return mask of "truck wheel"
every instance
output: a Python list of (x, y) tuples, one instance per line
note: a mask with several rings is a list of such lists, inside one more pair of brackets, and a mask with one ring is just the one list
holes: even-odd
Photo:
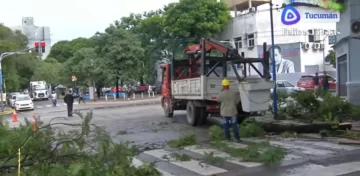
[(166, 117), (173, 117), (173, 111), (172, 113), (169, 107), (167, 99), (163, 99), (163, 108), (165, 116)]
[(206, 111), (206, 108), (202, 108), (204, 107), (200, 108), (199, 107), (200, 113), (200, 115), (198, 124), (201, 125), (205, 125), (207, 122), (207, 118), (209, 114), (210, 113)]
[(199, 120), (199, 114), (200, 116), (199, 108), (196, 108), (193, 102), (192, 101), (188, 101), (186, 110), (187, 112), (187, 120), (188, 124), (190, 124), (192, 126), (196, 126)]

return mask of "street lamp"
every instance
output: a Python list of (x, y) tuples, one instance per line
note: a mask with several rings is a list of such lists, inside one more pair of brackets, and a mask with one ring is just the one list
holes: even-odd
[(30, 49), (26, 49), (14, 52), (6, 52), (1, 54), (0, 57), (0, 89), (1, 105), (1, 111), (4, 112), (3, 93), (5, 91), (3, 90), (4, 88), (3, 83), (2, 66), (2, 60), (6, 57), (13, 55), (24, 54), (31, 53), (31, 49), (33, 48), (28, 48)]

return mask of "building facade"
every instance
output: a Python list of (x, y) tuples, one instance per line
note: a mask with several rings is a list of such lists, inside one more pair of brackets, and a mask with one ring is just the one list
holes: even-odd
[[(297, 23), (293, 25), (284, 25), (281, 19), (285, 4), (289, 4), (289, 0), (273, 0), (273, 5), (274, 43), (276, 48), (280, 48), (283, 59), (290, 61), (295, 66), (287, 72), (300, 72), (313, 73), (325, 70), (335, 76), (335, 70), (329, 63), (325, 62), (325, 57), (332, 46), (329, 42), (329, 37), (331, 40), (336, 33), (336, 22), (316, 23), (312, 23), (303, 18)], [(234, 11), (234, 16), (230, 21), (226, 28), (220, 35), (221, 40), (233, 41), (238, 49), (240, 55), (247, 57), (261, 57), (263, 50), (263, 42), (270, 46), (271, 44), (270, 7), (268, 0), (261, 0), (257, 1), (251, 0), (229, 0), (225, 1)], [(307, 6), (306, 4), (294, 6), (301, 15), (307, 11), (321, 13), (331, 13), (331, 11), (320, 7)], [(251, 74), (255, 74), (254, 70), (250, 70)], [(280, 71), (276, 73), (284, 73)]]
[(337, 30), (342, 32), (337, 35), (337, 43), (333, 47), (335, 51), (336, 55), (337, 73), (337, 94), (341, 96), (347, 96), (348, 102), (355, 104), (360, 104), (360, 79), (358, 71), (360, 67), (360, 61), (358, 58), (360, 54), (360, 48), (359, 50), (360, 42), (360, 10), (359, 12), (360, 1), (352, 0), (347, 0), (343, 1), (345, 8), (341, 13), (341, 19), (339, 23), (337, 23)]
[(28, 41), (28, 47), (30, 48), (34, 47), (35, 42), (45, 41), (46, 45), (45, 49), (45, 53), (42, 53), (42, 59), (45, 59), (49, 53), (51, 48), (51, 38), (50, 29), (49, 27), (41, 26), (36, 26), (34, 23), (34, 18), (32, 17), (23, 17), (21, 26), (12, 27), (13, 30), (20, 30), (27, 37)]

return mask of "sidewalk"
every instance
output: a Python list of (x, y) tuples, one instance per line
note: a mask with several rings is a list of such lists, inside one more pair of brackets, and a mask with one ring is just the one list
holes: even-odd
[(125, 100), (123, 97), (116, 98), (116, 100), (115, 101), (114, 97), (108, 97), (107, 101), (105, 98), (105, 96), (100, 97), (100, 99), (97, 99), (96, 97), (95, 101), (93, 100), (86, 100), (86, 103), (89, 104), (109, 104), (121, 102), (127, 102), (143, 100), (159, 99), (161, 97), (160, 95), (156, 95), (153, 97), (147, 97), (149, 96), (144, 94), (142, 97), (141, 94), (136, 94), (135, 99), (132, 98), (134, 98), (132, 95), (130, 101), (129, 99), (128, 101), (127, 96)]

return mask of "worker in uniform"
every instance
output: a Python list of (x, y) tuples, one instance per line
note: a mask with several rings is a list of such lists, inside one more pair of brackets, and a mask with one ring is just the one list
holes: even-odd
[(230, 141), (231, 139), (230, 133), (230, 129), (232, 126), (235, 139), (238, 142), (240, 142), (240, 137), (238, 127), (238, 114), (237, 105), (239, 104), (240, 100), (240, 95), (237, 93), (230, 90), (230, 84), (229, 80), (225, 79), (223, 79), (222, 83), (223, 89), (220, 93), (217, 98), (217, 101), (221, 103), (220, 108), (220, 112), (221, 116), (225, 119), (224, 128), (227, 140)]

